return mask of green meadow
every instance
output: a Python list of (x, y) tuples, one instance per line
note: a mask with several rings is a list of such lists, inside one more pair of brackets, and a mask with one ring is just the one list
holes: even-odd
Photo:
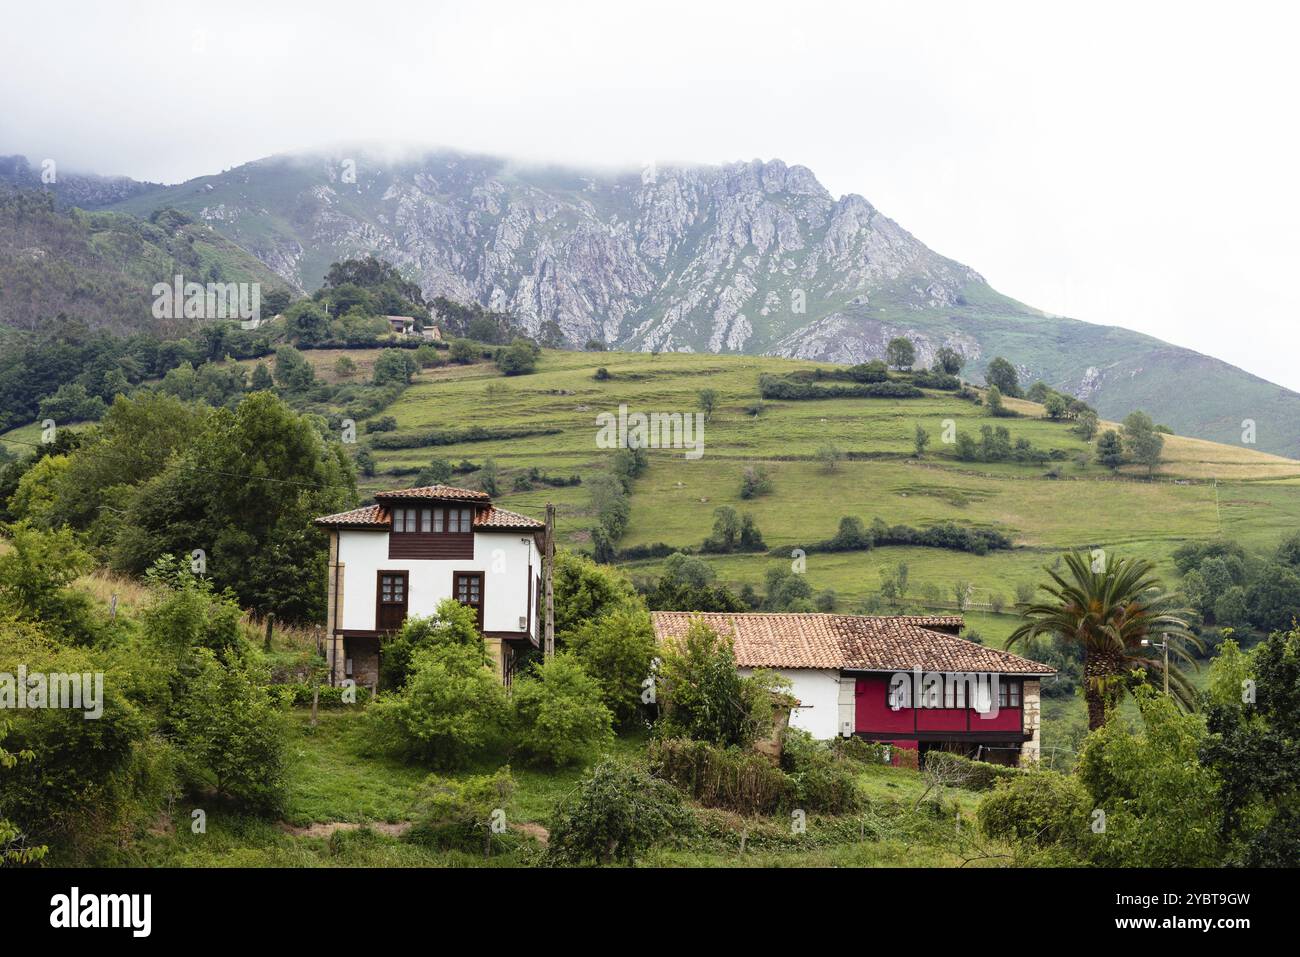
[[(478, 427), (538, 430), (539, 435), (377, 452), (378, 474), (364, 483), (366, 493), (410, 483), (391, 469), (417, 469), (436, 457), (478, 465), (490, 457), (499, 467), (500, 505), (538, 516), (548, 501), (557, 504), (559, 541), (585, 548), (594, 519), (583, 486), (512, 492), (514, 476), (536, 467), (551, 475), (590, 477), (606, 469), (611, 451), (597, 447), (597, 415), (627, 405), (629, 412), (695, 413), (701, 388), (717, 392), (717, 406), (705, 426), (703, 457), (688, 460), (683, 450), (651, 449), (649, 469), (633, 485), (631, 521), (619, 548), (658, 543), (695, 548), (709, 533), (715, 508), (726, 505), (752, 514), (769, 547), (784, 549), (831, 537), (843, 516), (923, 527), (942, 522), (1001, 530), (1016, 542), (1015, 549), (981, 555), (921, 547), (883, 547), (864, 552), (806, 555), (806, 573), (813, 588), (834, 590), (839, 610), (850, 611), (880, 588), (881, 572), (908, 563), (910, 601), (941, 610), (954, 610), (958, 585), (968, 585), (967, 619), (986, 641), (1000, 643), (1015, 625), (1011, 613), (993, 613), (999, 598), (1010, 608), (1017, 584), (1043, 581), (1043, 568), (1071, 547), (1101, 548), (1151, 557), (1172, 578), (1171, 552), (1183, 542), (1226, 535), (1262, 552), (1300, 522), (1300, 463), (1244, 448), (1166, 436), (1165, 462), (1152, 482), (1129, 466), (1115, 474), (1091, 460), (1087, 443), (1031, 402), (1009, 402), (1022, 416), (993, 419), (983, 406), (931, 389), (920, 399), (841, 398), (797, 401), (759, 400), (758, 376), (819, 367), (815, 362), (744, 356), (546, 351), (533, 375), (505, 378), (490, 363), (429, 369), (383, 414), (395, 417), (400, 432)], [(981, 425), (1002, 425), (1042, 450), (1060, 450), (1062, 457), (1045, 465), (959, 462), (941, 440), (946, 427), (978, 436)], [(723, 582), (760, 588), (767, 570), (793, 560), (752, 554), (707, 557)], [(772, 479), (772, 491), (747, 501), (739, 496), (742, 472), (760, 464)], [(913, 436), (918, 424), (932, 436), (924, 457), (914, 457)], [(817, 450), (831, 444), (843, 455), (832, 470), (818, 460)], [(627, 563), (634, 576), (654, 576), (658, 560)], [(308, 354), (322, 367), (339, 353)], [(453, 481), (475, 482), (470, 473)]]

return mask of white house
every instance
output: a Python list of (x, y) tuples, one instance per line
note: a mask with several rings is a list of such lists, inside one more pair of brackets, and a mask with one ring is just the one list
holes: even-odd
[(952, 751), (995, 763), (1028, 764), (1038, 761), (1040, 746), (1040, 684), (1055, 671), (1044, 664), (957, 637), (965, 622), (958, 616), (907, 616), (875, 617), (805, 613), (696, 613), (659, 611), (651, 614), (659, 641), (680, 639), (696, 619), (732, 640), (737, 666), (743, 675), (759, 668), (777, 671), (791, 681), (791, 694), (800, 701), (789, 722), (820, 739), (853, 735), (888, 744), (897, 763), (905, 752)]
[(538, 644), (543, 522), (494, 506), (485, 492), (438, 485), (378, 493), (375, 504), (315, 519), (329, 534), (328, 597), (326, 654), (332, 684), (350, 677), (363, 687), (377, 682), (384, 637), (397, 630), (408, 616), (430, 616), (442, 600), (451, 597), (474, 609), (500, 679), (509, 683), (518, 650)]

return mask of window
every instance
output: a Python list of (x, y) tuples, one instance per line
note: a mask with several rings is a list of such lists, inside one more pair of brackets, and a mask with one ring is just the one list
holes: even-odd
[(462, 604), (475, 610), (478, 627), (483, 628), (483, 572), (455, 572), (454, 579), (456, 600)]
[(405, 602), (405, 576), (396, 574), (382, 574), (381, 579), (381, 602), (388, 604), (401, 604)]
[(999, 707), (1021, 707), (1021, 686), (1019, 682), (1009, 681), (1001, 681), (999, 684)]
[(431, 534), (468, 534), (473, 532), (473, 509), (413, 508), (396, 508), (392, 514), (392, 532), (406, 534), (420, 533)]
[(964, 679), (954, 676), (945, 676), (944, 699), (943, 707), (949, 709), (966, 707), (966, 684)]

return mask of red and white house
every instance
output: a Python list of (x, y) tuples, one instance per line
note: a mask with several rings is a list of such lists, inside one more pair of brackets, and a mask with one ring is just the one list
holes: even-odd
[(451, 597), (474, 609), (499, 678), (508, 683), (518, 650), (538, 645), (543, 522), (496, 507), (484, 492), (439, 485), (377, 493), (375, 504), (314, 520), (329, 533), (328, 597), (326, 654), (332, 684), (350, 678), (364, 686), (377, 682), (384, 637), (399, 629), (407, 617), (432, 615), (440, 601)]
[(855, 735), (910, 751), (947, 750), (998, 763), (1017, 764), (1037, 762), (1040, 749), (1040, 682), (1056, 672), (1046, 665), (957, 637), (964, 620), (958, 616), (865, 617), (827, 614), (802, 614), (653, 612), (656, 635), (661, 640), (683, 637), (694, 618), (732, 639), (739, 669), (746, 675), (759, 668), (774, 670), (791, 680), (793, 694), (800, 702), (791, 715), (791, 725), (822, 739)]

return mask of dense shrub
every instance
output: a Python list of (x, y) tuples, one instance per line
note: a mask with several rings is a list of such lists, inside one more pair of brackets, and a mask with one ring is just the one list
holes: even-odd
[(612, 714), (602, 701), (602, 687), (585, 670), (575, 655), (564, 651), (533, 667), (532, 671), (515, 682), (512, 695), (518, 732), (517, 741), (523, 752), (538, 762), (557, 767), (589, 760), (613, 743)]
[(918, 371), (913, 373), (910, 380), (912, 384), (920, 388), (924, 388), (947, 391), (957, 391), (961, 386), (961, 380), (956, 376), (941, 371), (929, 370), (927, 371)]
[(94, 561), (68, 527), (47, 531), (35, 528), (25, 521), (0, 526), (0, 536), (7, 546), (0, 556), (0, 614), (7, 612), (27, 620), (39, 622), (52, 637), (74, 644), (92, 644), (104, 633), (88, 595), (69, 586), (76, 578), (90, 570)]
[(643, 608), (630, 606), (616, 609), (596, 619), (587, 621), (566, 635), (565, 644), (600, 686), (602, 701), (618, 722), (627, 725), (642, 713), (643, 684), (649, 676), (657, 644), (650, 616)]
[(795, 783), (764, 755), (734, 747), (722, 748), (700, 741), (683, 738), (666, 738), (652, 741), (649, 753), (651, 772), (671, 782), (705, 806), (726, 808), (745, 814), (770, 814), (782, 807), (794, 807)]
[(416, 798), (413, 824), (406, 836), (407, 840), (439, 850), (456, 850), (489, 854), (494, 850), (507, 850), (516, 842), (506, 824), (506, 813), (517, 786), (507, 765), (491, 775), (478, 775), (456, 780), (431, 775), (424, 781)]
[(1182, 712), (1172, 698), (1145, 686), (1133, 690), (1144, 728), (1136, 735), (1115, 712), (1103, 727), (1089, 735), (1079, 757), (1077, 777), (1106, 816), (1104, 838), (1093, 842), (1092, 860), (1106, 866), (1183, 867), (1212, 866), (1222, 862), (1223, 852), (1217, 820), (1221, 806), (1219, 774), (1199, 760), (1198, 752), (1207, 739), (1205, 720), (1201, 715)]
[(211, 778), (217, 792), (257, 811), (272, 813), (281, 809), (287, 794), (286, 758), (287, 730), (283, 717), (258, 675), (235, 662), (220, 662), (209, 650), (199, 650), (200, 671), (188, 684), (186, 695), (179, 703), (175, 735), (189, 772)]
[(548, 854), (555, 863), (568, 864), (634, 862), (637, 856), (653, 845), (670, 841), (693, 831), (694, 823), (691, 811), (683, 806), (680, 793), (667, 782), (652, 776), (641, 769), (612, 760), (606, 760), (589, 771), (576, 790), (558, 804), (550, 829)]
[(1031, 771), (999, 782), (993, 792), (982, 801), (976, 814), (980, 828), (986, 837), (1024, 843), (1038, 847), (1060, 845), (1069, 849), (1083, 849), (1091, 836), (1090, 815), (1093, 805), (1086, 790), (1075, 778), (1052, 771)]
[(384, 689), (400, 689), (410, 676), (412, 657), (417, 651), (440, 644), (459, 645), (476, 649), (482, 654), (484, 647), (483, 639), (477, 628), (477, 619), (474, 611), (451, 598), (441, 600), (432, 616), (407, 618), (398, 632), (385, 640), (381, 660), (380, 680)]
[(927, 768), (937, 764), (946, 766), (949, 770), (946, 779), (959, 781), (962, 788), (975, 791), (991, 791), (999, 781), (1011, 779), (1021, 776), (1027, 772), (1015, 767), (994, 764), (990, 762), (974, 760), (958, 754), (940, 751), (930, 751), (926, 756), (926, 764)]
[(782, 756), (782, 765), (791, 779), (793, 805), (807, 811), (823, 811), (836, 814), (846, 813), (856, 809), (861, 804), (854, 778), (860, 770), (860, 762), (846, 756), (845, 752), (825, 742), (815, 740), (806, 732), (792, 728), (786, 734)]
[(381, 694), (366, 711), (377, 746), (426, 762), (436, 767), (457, 767), (501, 745), (508, 724), (509, 707), (504, 688), (491, 669), (481, 649), (458, 644), (440, 643), (413, 653), (411, 676), (400, 691)]
[(526, 340), (518, 339), (509, 346), (497, 351), (495, 359), (497, 365), (504, 375), (511, 376), (528, 374), (535, 371), (540, 350), (533, 344)]
[(665, 737), (680, 736), (724, 746), (748, 746), (757, 731), (751, 709), (752, 692), (738, 673), (731, 638), (717, 634), (699, 619), (691, 621), (685, 637), (665, 641), (662, 645), (662, 659), (657, 686), (661, 714), (656, 732)]
[(23, 759), (0, 762), (0, 830), (5, 820), (24, 837), (17, 848), (49, 844), (78, 859), (95, 842), (133, 836), (133, 831), (153, 821), (176, 786), (173, 753), (155, 733), (148, 712), (127, 692), (142, 692), (141, 682), (102, 652), (53, 646), (33, 625), (6, 618), (0, 621), (0, 671), (14, 676), (24, 664), (30, 673), (104, 673), (100, 718), (87, 720), (82, 709), (42, 707), (0, 711), (8, 727), (2, 750)]

